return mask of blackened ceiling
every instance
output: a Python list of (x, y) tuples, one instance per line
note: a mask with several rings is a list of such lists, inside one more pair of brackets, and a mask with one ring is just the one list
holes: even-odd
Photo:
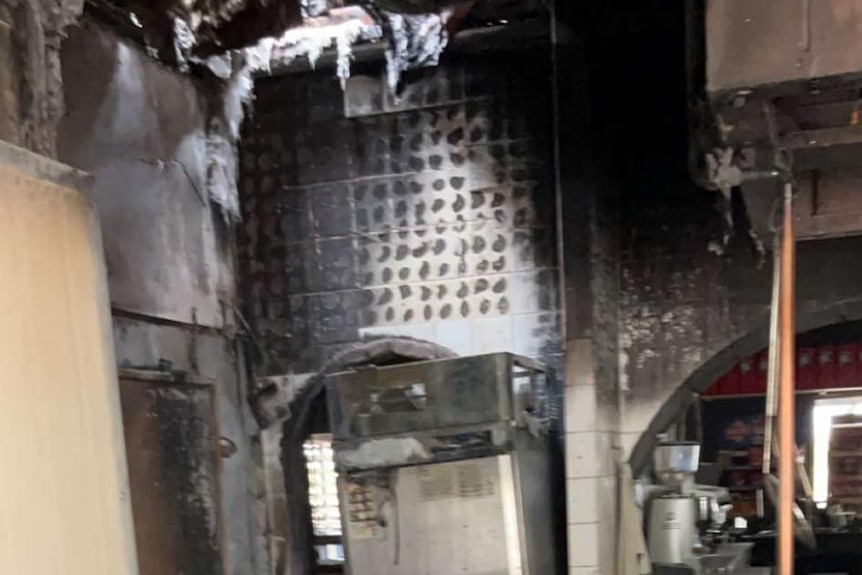
[(112, 26), (124, 36), (144, 45), (155, 57), (170, 65), (182, 64), (184, 54), (204, 58), (231, 50), (254, 45), (263, 38), (276, 37), (288, 30), (300, 27), (325, 25), (327, 18), (348, 6), (360, 6), (377, 20), (381, 13), (423, 14), (451, 10), (450, 34), (459, 30), (521, 22), (541, 17), (545, 12), (544, 0), (86, 0), (86, 10), (89, 15)]

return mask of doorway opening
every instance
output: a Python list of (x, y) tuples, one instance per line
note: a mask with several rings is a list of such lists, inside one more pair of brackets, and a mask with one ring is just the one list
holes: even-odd
[(862, 511), (862, 395), (847, 397), (816, 400), (812, 412), (813, 444), (813, 491), (814, 501), (818, 507), (824, 508), (829, 504), (840, 505), (843, 512), (856, 514)]
[(332, 459), (332, 432), (328, 419), (326, 392), (324, 383), (327, 375), (355, 368), (376, 367), (437, 359), (457, 357), (452, 351), (440, 345), (407, 337), (385, 337), (365, 340), (346, 349), (332, 358), (304, 387), (288, 407), (292, 417), (285, 421), (281, 442), (281, 456), (287, 502), (286, 513), (289, 533), (283, 561), (278, 567), (279, 571), (305, 575), (344, 573), (347, 550), (343, 544), (337, 496), (333, 499), (330, 494), (337, 477)]
[(309, 486), (309, 498), (317, 572), (342, 572), (345, 559), (344, 547), (342, 537), (342, 528), (337, 487), (337, 474), (335, 470), (331, 433), (317, 433), (310, 436), (303, 445)]

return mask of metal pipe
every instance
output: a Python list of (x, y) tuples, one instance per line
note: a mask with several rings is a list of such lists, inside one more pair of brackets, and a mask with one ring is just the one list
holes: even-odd
[(765, 476), (771, 472), (772, 455), (774, 443), (774, 422), (777, 410), (778, 354), (779, 309), (780, 297), (781, 261), (782, 253), (780, 236), (776, 233), (774, 237), (773, 279), (770, 317), (768, 367), (767, 389), (766, 396), (766, 413), (764, 435), (764, 444), (762, 464), (762, 472)]
[(784, 189), (784, 218), (782, 232), (780, 304), (780, 372), (779, 403), (779, 447), (782, 454), (779, 458), (778, 561), (779, 575), (794, 575), (794, 499), (795, 483), (794, 479), (795, 463), (795, 305), (795, 243), (793, 227), (792, 198), (792, 184), (786, 183)]

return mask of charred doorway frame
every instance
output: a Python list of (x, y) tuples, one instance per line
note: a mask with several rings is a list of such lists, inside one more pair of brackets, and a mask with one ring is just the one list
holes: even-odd
[(312, 420), (311, 415), (313, 404), (324, 392), (324, 383), (327, 375), (358, 367), (377, 365), (388, 365), (457, 357), (453, 351), (436, 343), (405, 337), (384, 337), (373, 339), (368, 339), (348, 347), (335, 355), (317, 374), (313, 376), (287, 407), (291, 416), (284, 422), (281, 444), (281, 461), (284, 472), (285, 490), (287, 501), (287, 532), (286, 552), (283, 556), (283, 564), (277, 565), (277, 574), (306, 575), (312, 574), (314, 544), (308, 481), (303, 450), (303, 444), (311, 432)]
[[(695, 397), (706, 389), (743, 357), (752, 355), (768, 346), (768, 314), (755, 324), (754, 328), (750, 329), (699, 366), (688, 378), (684, 380), (664, 403), (653, 418), (645, 431), (641, 434), (630, 455), (629, 462), (634, 476), (636, 477), (648, 471), (651, 465), (651, 455), (658, 441), (658, 434), (662, 433), (682, 417)], [(844, 322), (862, 320), (862, 296), (857, 298), (835, 302), (815, 308), (798, 310), (796, 330), (797, 334)]]

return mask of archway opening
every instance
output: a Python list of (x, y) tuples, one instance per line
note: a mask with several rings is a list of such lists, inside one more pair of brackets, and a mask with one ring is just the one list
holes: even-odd
[[(663, 402), (629, 453), (628, 462), (635, 477), (648, 473), (651, 467), (651, 457), (660, 437), (682, 421), (695, 400), (706, 390), (744, 358), (753, 357), (768, 346), (768, 318), (764, 317), (761, 323), (725, 346), (706, 360), (683, 381), (679, 384), (669, 398)], [(852, 333), (862, 321), (862, 300), (854, 298), (811, 309), (805, 309), (797, 313), (797, 349), (800, 335), (823, 333), (819, 337), (828, 337), (829, 333), (839, 334), (844, 330)]]
[[(278, 572), (308, 575), (323, 573), (343, 573), (343, 547), (340, 561), (338, 548), (341, 544), (341, 534), (334, 534), (335, 529), (324, 528), (324, 524), (333, 525), (326, 517), (333, 514), (331, 505), (312, 506), (310, 480), (315, 474), (309, 472), (309, 462), (317, 463), (311, 453), (317, 447), (321, 456), (326, 452), (329, 459), (319, 457), (321, 467), (330, 468), (331, 448), (327, 451), (327, 438), (331, 433), (326, 412), (326, 393), (324, 384), (326, 376), (346, 370), (373, 366), (380, 367), (429, 360), (456, 357), (455, 353), (445, 347), (429, 342), (404, 337), (384, 338), (366, 340), (348, 347), (333, 357), (302, 389), (287, 407), (291, 416), (284, 423), (281, 445), (281, 455), (287, 501), (288, 542), (282, 565), (277, 566)], [(334, 476), (322, 473), (316, 479), (322, 483), (330, 482)], [(319, 519), (315, 522), (315, 511)]]
[[(677, 438), (701, 442), (701, 470), (704, 476), (730, 490), (736, 515), (754, 517), (758, 510), (758, 490), (763, 489), (761, 469), (767, 369), (766, 341), (756, 333), (747, 336), (703, 365), (677, 392), (677, 396), (668, 400), (636, 447), (631, 459), (633, 470), (641, 476), (650, 469), (652, 451), (661, 433)], [(837, 502), (862, 508), (862, 450), (847, 448), (846, 444), (862, 444), (862, 320), (854, 319), (833, 323), (797, 334), (796, 421), (796, 440), (821, 504)]]

